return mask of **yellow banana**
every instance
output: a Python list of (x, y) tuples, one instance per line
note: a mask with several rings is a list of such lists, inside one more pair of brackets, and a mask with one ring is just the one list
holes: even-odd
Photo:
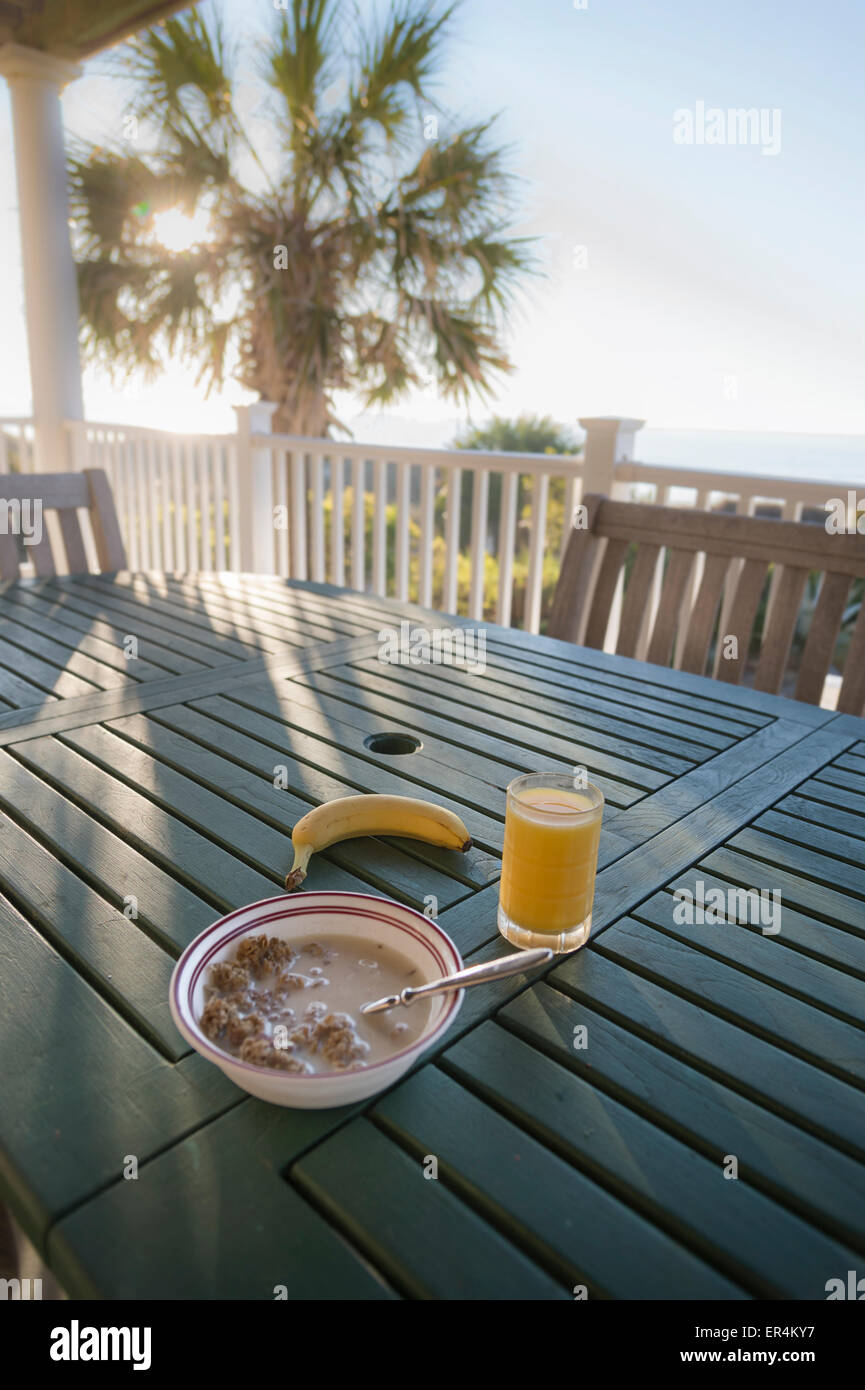
[(286, 889), (295, 890), (305, 878), (312, 853), (345, 839), (370, 835), (385, 835), (420, 839), (438, 846), (465, 851), (471, 847), (472, 841), (463, 823), (457, 815), (442, 807), (418, 798), (376, 794), (361, 794), (334, 800), (312, 810), (295, 825), (292, 834), (294, 862), (286, 878)]

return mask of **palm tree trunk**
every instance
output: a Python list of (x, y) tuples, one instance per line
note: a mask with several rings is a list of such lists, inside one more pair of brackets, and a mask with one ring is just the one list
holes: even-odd
[[(293, 406), (280, 404), (273, 418), (273, 432), (318, 438), (327, 438), (328, 426), (328, 413), (325, 399), (322, 393), (308, 393), (300, 403)], [(262, 399), (275, 399), (263, 392)]]

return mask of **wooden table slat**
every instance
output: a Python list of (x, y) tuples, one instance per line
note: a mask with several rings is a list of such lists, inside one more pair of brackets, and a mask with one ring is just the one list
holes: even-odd
[(568, 1284), (587, 1284), (590, 1296), (629, 1298), (652, 1297), (701, 1299), (745, 1297), (744, 1291), (582, 1173), (434, 1067), (427, 1067), (377, 1101), (372, 1117), (419, 1159), (428, 1154), (438, 1157), (439, 1173), (453, 1190), (494, 1223), (509, 1225), (519, 1244), (530, 1256)]
[(677, 1138), (657, 1129), (654, 1123), (491, 1022), (483, 1024), (442, 1055), (441, 1064), (447, 1072), (597, 1182), (641, 1211), (647, 1218), (758, 1296), (772, 1298), (819, 1298), (824, 1291), (823, 1269), (847, 1267), (855, 1256), (851, 1249), (822, 1234), (749, 1185), (746, 1178), (731, 1180), (724, 1176), (726, 1148), (707, 1158)]
[(4, 1114), (8, 1120), (0, 1150), (0, 1172), (8, 1201), (41, 1250), (49, 1225), (58, 1213), (89, 1200), (101, 1187), (116, 1181), (134, 1191), (136, 1182), (122, 1178), (130, 1157), (143, 1164), (156, 1152), (182, 1139), (186, 1133), (238, 1102), (238, 1092), (219, 1071), (193, 1052), (173, 1066), (142, 1038), (81, 975), (1, 896), (0, 923), (5, 998), (18, 1000), (18, 1007), (0, 1010), (0, 1047), (4, 1061)]
[[(412, 1298), (556, 1300), (572, 1296), (563, 1284), (546, 1274), (450, 1191), (441, 1177), (424, 1179), (424, 1161), (408, 1155), (365, 1119), (356, 1119), (323, 1142), (293, 1166), (289, 1173), (293, 1184), (381, 1270), (390, 1283)], [(344, 1176), (349, 1170), (353, 1179), (348, 1185)]]
[(604, 1013), (715, 1078), (735, 1087), (751, 1098), (861, 1160), (865, 1155), (865, 1110), (859, 1090), (729, 1020), (627, 968), (600, 952), (600, 942), (550, 973), (550, 982), (576, 999)]
[[(523, 992), (496, 1015), (496, 1021), (590, 1083), (636, 1110), (655, 1126), (685, 1141), (716, 1162), (729, 1154), (737, 1156), (740, 1176), (861, 1252), (865, 1249), (865, 1173), (860, 1163), (735, 1089), (727, 1078), (708, 1074), (634, 1029), (628, 1020), (615, 1019), (543, 982)], [(585, 1048), (575, 1048), (575, 1029), (585, 1029)]]

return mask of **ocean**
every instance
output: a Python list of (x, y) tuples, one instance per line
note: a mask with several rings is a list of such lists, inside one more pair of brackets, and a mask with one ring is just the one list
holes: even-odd
[(840, 484), (865, 489), (865, 435), (826, 435), (655, 429), (647, 427), (637, 433), (635, 449), (637, 461), (713, 471), (773, 476)]
[[(651, 428), (647, 426), (636, 434), (636, 458), (642, 462), (713, 471), (754, 474), (842, 484), (865, 489), (865, 435), (799, 434)], [(410, 417), (394, 412), (370, 412), (348, 420), (356, 441), (384, 445), (399, 445), (446, 449), (466, 425), (458, 419)], [(484, 418), (478, 411), (478, 423)]]

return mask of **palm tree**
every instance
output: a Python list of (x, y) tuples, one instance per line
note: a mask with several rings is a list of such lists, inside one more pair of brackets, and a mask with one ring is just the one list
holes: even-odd
[[(263, 106), (273, 136), (256, 144), (233, 101), (239, 66), (218, 18), (205, 19), (196, 8), (141, 34), (122, 51), (122, 70), (135, 81), (134, 119), (151, 137), (140, 152), (123, 143), (79, 146), (69, 161), (85, 351), (117, 375), (140, 369), (154, 376), (171, 356), (195, 363), (208, 390), (230, 375), (278, 406), (276, 429), (321, 436), (335, 423), (333, 393), (353, 389), (366, 404), (394, 402), (415, 383), (434, 381), (443, 397), (464, 402), (472, 393), (488, 395), (496, 375), (510, 366), (501, 344), (505, 317), (532, 256), (525, 239), (509, 236), (514, 204), (506, 151), (491, 140), (492, 120), (453, 129), (430, 95), (453, 10), (395, 0), (386, 18), (363, 31), (341, 0), (285, 0), (261, 67)], [(158, 216), (170, 208), (210, 216), (207, 239), (182, 253), (170, 254), (157, 238)]]

